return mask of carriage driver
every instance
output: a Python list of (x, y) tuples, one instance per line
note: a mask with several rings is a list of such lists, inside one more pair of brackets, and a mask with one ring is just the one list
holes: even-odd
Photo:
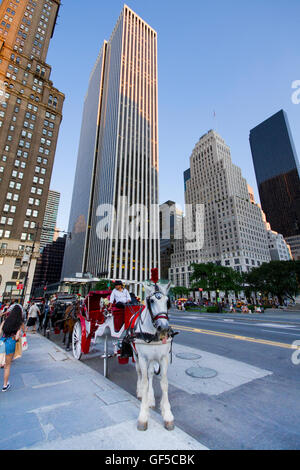
[(110, 298), (110, 302), (109, 309), (115, 301), (115, 306), (119, 308), (124, 308), (126, 304), (130, 302), (131, 298), (129, 293), (127, 289), (123, 287), (123, 285), (121, 281), (116, 281), (115, 283), (115, 287), (112, 292)]

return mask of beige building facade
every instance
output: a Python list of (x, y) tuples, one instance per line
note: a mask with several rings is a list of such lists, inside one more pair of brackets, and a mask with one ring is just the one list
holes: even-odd
[(230, 149), (220, 135), (211, 130), (200, 138), (194, 149), (190, 158), (190, 177), (185, 182), (185, 203), (195, 205), (201, 203), (204, 207), (204, 217), (203, 222), (204, 242), (201, 249), (193, 250), (187, 250), (185, 240), (179, 240), (175, 245), (174, 253), (171, 258), (170, 278), (175, 285), (190, 286), (191, 264), (212, 262), (231, 267), (240, 272), (249, 270), (271, 260), (269, 250), (267, 233), (260, 208), (251, 200), (246, 179), (242, 177), (241, 169), (232, 163)]
[[(7, 300), (15, 298), (29, 299), (33, 273), (39, 252), (39, 244), (59, 131), (62, 115), (64, 96), (50, 81), (51, 67), (45, 62), (50, 41), (53, 35), (61, 0), (3, 0), (0, 7), (0, 164), (0, 300)], [(23, 285), (23, 289), (16, 290), (17, 283)]]

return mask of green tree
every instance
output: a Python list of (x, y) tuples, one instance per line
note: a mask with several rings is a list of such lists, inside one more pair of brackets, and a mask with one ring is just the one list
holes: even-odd
[(189, 289), (183, 286), (176, 286), (171, 289), (172, 292), (175, 297), (183, 297), (183, 296), (187, 297), (189, 295), (190, 291)]
[(205, 291), (207, 291), (210, 296), (210, 291), (216, 291), (214, 292), (223, 291), (225, 294), (226, 298), (228, 298), (229, 291), (233, 291), (237, 293), (242, 289), (243, 285), (243, 279), (241, 274), (230, 267), (226, 267), (221, 265), (217, 265), (213, 263), (208, 263), (206, 264), (202, 263), (200, 264), (192, 264), (193, 272), (190, 279), (193, 281), (193, 288), (201, 288)]
[(253, 269), (246, 276), (249, 287), (255, 292), (260, 292), (267, 296), (270, 294), (277, 297), (281, 306), (285, 296), (293, 300), (300, 291), (299, 278), (300, 280), (300, 263), (297, 261), (272, 261), (269, 263), (264, 263), (259, 267)]
[(100, 279), (95, 285), (93, 289), (96, 291), (107, 290), (111, 287), (108, 286), (111, 284), (111, 281), (107, 279)]

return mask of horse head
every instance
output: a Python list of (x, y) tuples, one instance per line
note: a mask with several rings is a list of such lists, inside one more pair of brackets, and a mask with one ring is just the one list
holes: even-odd
[(151, 316), (152, 323), (158, 334), (160, 339), (169, 337), (172, 330), (169, 323), (168, 310), (170, 307), (170, 300), (168, 294), (171, 285), (171, 281), (166, 285), (160, 284), (158, 283), (150, 285), (145, 283), (143, 285), (145, 289), (146, 299), (146, 305), (149, 312)]

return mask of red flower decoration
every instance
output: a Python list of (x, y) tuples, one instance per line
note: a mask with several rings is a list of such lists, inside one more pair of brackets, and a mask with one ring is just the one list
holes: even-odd
[(151, 281), (156, 284), (158, 281), (158, 268), (155, 268), (151, 269)]

